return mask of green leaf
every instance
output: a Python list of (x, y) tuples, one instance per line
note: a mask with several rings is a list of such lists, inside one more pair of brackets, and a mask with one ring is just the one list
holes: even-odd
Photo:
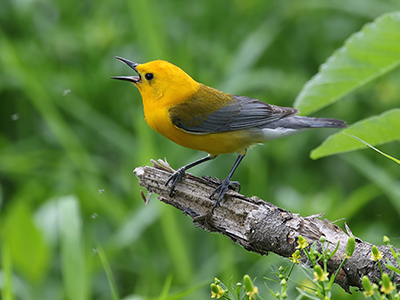
[(118, 300), (120, 299), (116, 282), (114, 276), (112, 272), (111, 267), (106, 254), (105, 253), (102, 247), (98, 242), (96, 247), (98, 255), (105, 271), (107, 277), (108, 283), (110, 287), (112, 299), (114, 300)]
[(383, 152), (366, 142), (361, 139), (354, 136), (346, 133), (347, 132), (343, 132), (343, 133), (356, 140), (357, 140), (362, 143), (379, 153), (388, 158), (399, 164), (400, 164), (400, 160)]
[(2, 287), (0, 293), (1, 299), (8, 300), (14, 300), (15, 298), (13, 292), (13, 281), (12, 262), (10, 250), (8, 245), (3, 244), (1, 250), (1, 254), (2, 276)]
[(392, 271), (398, 273), (396, 274), (400, 274), (400, 269), (395, 267), (391, 265), (386, 265), (386, 267)]
[(29, 279), (33, 281), (40, 281), (47, 273), (51, 256), (49, 245), (46, 244), (42, 234), (34, 222), (32, 213), (25, 203), (18, 203), (9, 208), (9, 213), (3, 223), (2, 234), (3, 241), (10, 252), (11, 259), (16, 268)]
[(85, 258), (82, 245), (82, 224), (79, 210), (78, 201), (74, 196), (67, 196), (66, 197), (60, 198), (58, 203), (59, 217), (59, 226), (61, 250), (61, 259), (63, 278), (67, 299), (82, 300), (89, 299), (88, 294), (89, 283)]
[(295, 100), (294, 106), (304, 114), (309, 114), (326, 106), (338, 100), (342, 97), (380, 76), (387, 73), (400, 65), (400, 12), (393, 12), (382, 15), (373, 22), (366, 25), (358, 32), (349, 37), (346, 41), (343, 47), (337, 50), (320, 68), (319, 72), (309, 81), (306, 84)]
[[(322, 299), (298, 287), (296, 287), (297, 291), (303, 296), (307, 299), (319, 300)], [(301, 299), (300, 297), (299, 299)]]
[[(371, 145), (378, 145), (397, 140), (400, 140), (400, 109), (393, 109), (378, 116), (374, 116), (354, 124), (346, 129), (344, 133), (355, 136)], [(323, 144), (313, 150), (310, 156), (313, 159), (317, 159), (326, 156), (338, 153), (351, 151), (368, 147), (367, 145), (359, 141), (339, 132), (326, 139)]]
[(166, 300), (168, 296), (169, 292), (171, 288), (172, 277), (170, 274), (166, 279), (162, 290), (160, 296), (157, 298), (160, 300)]

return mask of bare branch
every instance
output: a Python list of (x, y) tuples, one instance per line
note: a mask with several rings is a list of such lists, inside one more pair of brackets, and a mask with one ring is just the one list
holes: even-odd
[[(324, 235), (332, 252), (339, 242), (339, 251), (328, 261), (328, 270), (330, 274), (335, 273), (341, 262), (345, 253), (348, 238), (352, 233), (346, 224), (347, 233), (327, 219), (322, 219), (323, 215), (316, 215), (304, 217), (281, 208), (255, 197), (249, 198), (232, 190), (228, 191), (220, 206), (210, 213), (215, 200), (210, 200), (209, 196), (221, 181), (217, 179), (205, 176), (201, 178), (195, 177), (189, 174), (178, 183), (173, 197), (169, 197), (168, 192), (169, 188), (164, 184), (173, 171), (166, 162), (159, 160), (158, 163), (153, 161), (154, 167), (139, 167), (134, 170), (135, 175), (139, 178), (140, 185), (148, 191), (159, 195), (158, 199), (175, 207), (191, 217), (195, 226), (213, 232), (224, 234), (247, 250), (265, 255), (270, 251), (284, 257), (290, 257), (295, 251), (298, 236), (302, 235), (310, 244), (317, 243), (317, 250), (321, 251), (319, 239)], [(377, 262), (370, 259), (371, 255), (372, 244), (356, 238), (356, 247), (353, 256), (344, 265), (335, 282), (349, 293), (350, 285), (362, 289), (361, 279), (364, 274), (373, 282), (377, 283), (376, 279), (382, 277)], [(398, 268), (388, 246), (377, 246), (384, 256), (381, 262), (384, 271), (391, 275), (391, 272), (384, 266), (388, 258)], [(400, 284), (399, 274), (395, 274), (393, 283)]]

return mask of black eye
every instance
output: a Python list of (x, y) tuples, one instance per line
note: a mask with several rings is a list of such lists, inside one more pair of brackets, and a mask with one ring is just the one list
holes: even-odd
[(155, 76), (151, 73), (146, 73), (145, 76), (146, 79), (149, 80), (153, 79), (154, 77)]

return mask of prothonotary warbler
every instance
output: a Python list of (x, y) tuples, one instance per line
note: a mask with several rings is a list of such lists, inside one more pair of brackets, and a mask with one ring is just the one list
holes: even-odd
[(116, 57), (135, 71), (139, 76), (119, 76), (111, 78), (132, 82), (139, 90), (143, 101), (145, 120), (152, 129), (181, 146), (207, 152), (207, 156), (182, 167), (170, 176), (165, 185), (172, 184), (168, 193), (172, 196), (176, 185), (188, 169), (206, 161), (213, 159), (221, 154), (238, 152), (237, 159), (232, 169), (221, 185), (217, 187), (210, 197), (216, 199), (213, 209), (218, 205), (228, 190), (233, 174), (244, 157), (247, 150), (250, 146), (299, 133), (309, 128), (332, 128), (347, 127), (344, 121), (333, 119), (297, 116), (299, 110), (292, 108), (275, 106), (249, 97), (232, 95), (207, 86), (197, 82), (193, 79), (180, 68), (166, 61), (156, 60), (141, 64), (120, 57)]

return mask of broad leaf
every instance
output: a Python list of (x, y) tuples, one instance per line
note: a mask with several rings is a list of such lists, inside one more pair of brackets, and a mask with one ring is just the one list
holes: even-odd
[[(366, 142), (371, 145), (378, 145), (397, 140), (400, 140), (400, 109), (393, 109), (378, 116), (374, 116), (354, 124), (344, 130), (344, 132), (354, 136)], [(346, 152), (359, 149), (366, 148), (367, 145), (340, 132), (327, 138), (323, 144), (312, 151), (310, 156), (314, 159), (342, 152)]]
[(326, 106), (338, 100), (347, 94), (395, 68), (400, 65), (400, 12), (394, 12), (385, 14), (378, 18), (372, 23), (365, 25), (360, 32), (354, 34), (345, 42), (344, 46), (339, 49), (321, 66), (319, 71), (304, 87), (296, 99), (294, 105), (298, 109), (304, 114), (309, 114)]

